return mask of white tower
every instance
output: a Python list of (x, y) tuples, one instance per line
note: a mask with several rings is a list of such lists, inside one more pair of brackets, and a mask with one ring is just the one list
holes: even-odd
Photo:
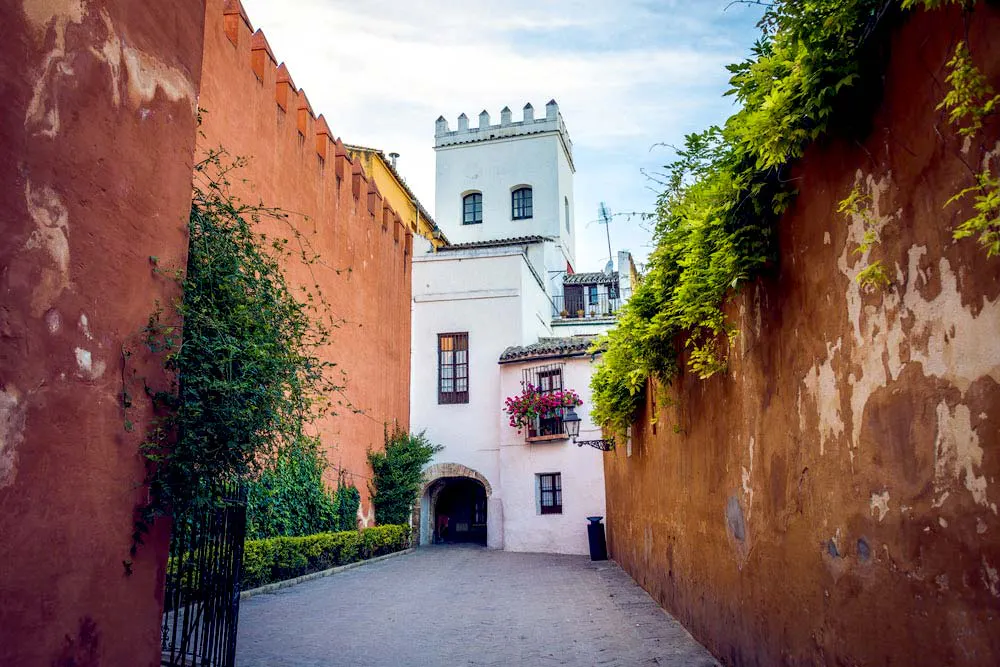
[(478, 127), (470, 128), (465, 113), (458, 117), (458, 130), (450, 130), (447, 120), (440, 116), (435, 125), (436, 179), (436, 220), (451, 241), (458, 244), (531, 236), (550, 237), (555, 243), (556, 255), (545, 259), (547, 268), (555, 272), (574, 264), (573, 173), (572, 143), (556, 102), (552, 100), (546, 105), (544, 117), (536, 118), (531, 104), (524, 105), (522, 121), (512, 121), (510, 108), (501, 109), (499, 124), (490, 124), (490, 114), (485, 110), (480, 113)]

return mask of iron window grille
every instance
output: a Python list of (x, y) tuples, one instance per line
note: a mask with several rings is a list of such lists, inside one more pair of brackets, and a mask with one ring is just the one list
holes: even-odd
[(438, 400), (439, 404), (469, 403), (469, 370), (468, 347), (468, 332), (464, 333), (450, 333), (438, 334)]
[(589, 305), (594, 306), (599, 304), (599, 296), (598, 289), (597, 285), (588, 285), (588, 297)]
[(472, 193), (463, 197), (463, 224), (479, 224), (483, 222), (482, 207), (482, 195), (479, 193)]
[[(522, 380), (525, 386), (531, 384), (542, 394), (550, 394), (564, 389), (563, 374), (564, 364), (551, 364), (529, 368), (522, 371)], [(560, 409), (556, 415), (545, 418), (536, 418), (533, 430), (529, 427), (527, 436), (561, 435), (565, 433), (562, 421), (562, 410)]]
[(512, 193), (512, 216), (514, 220), (525, 219), (533, 218), (532, 192), (532, 188), (528, 187), (524, 187), (516, 189)]
[(540, 514), (562, 514), (562, 502), (561, 473), (547, 473), (539, 475), (540, 503)]

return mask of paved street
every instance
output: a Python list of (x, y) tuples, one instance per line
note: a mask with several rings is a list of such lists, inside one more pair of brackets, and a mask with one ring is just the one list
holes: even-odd
[(593, 665), (611, 666), (662, 665), (692, 667), (717, 665), (713, 658), (613, 562), (592, 563), (587, 557), (496, 552), (477, 547), (424, 547), (412, 553), (246, 600), (241, 605), (237, 658), (238, 667), (313, 666)]

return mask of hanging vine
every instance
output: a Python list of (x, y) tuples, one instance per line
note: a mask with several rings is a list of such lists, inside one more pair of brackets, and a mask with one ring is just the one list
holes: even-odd
[[(203, 507), (215, 502), (213, 487), (218, 481), (253, 477), (275, 461), (311, 447), (304, 431), (310, 421), (333, 410), (332, 398), (344, 388), (334, 380), (334, 364), (319, 357), (319, 348), (328, 344), (334, 322), (317, 284), (298, 293), (285, 279), (281, 264), (298, 260), (310, 268), (318, 259), (309, 244), (280, 210), (241, 203), (230, 191), (230, 176), (244, 164), (241, 160), (228, 162), (224, 152), (213, 152), (195, 167), (195, 184), (189, 224), (189, 250), (186, 270), (159, 268), (157, 258), (151, 258), (159, 274), (178, 283), (183, 296), (168, 308), (159, 307), (151, 316), (144, 332), (144, 344), (161, 358), (170, 380), (166, 387), (146, 387), (158, 416), (139, 449), (147, 464), (148, 502), (138, 509), (132, 553), (156, 517)], [(259, 232), (261, 221), (270, 219), (287, 232), (274, 237)]]
[[(762, 35), (745, 62), (729, 66), (733, 94), (741, 108), (721, 126), (687, 136), (676, 161), (667, 166), (667, 183), (655, 206), (654, 246), (642, 281), (620, 313), (618, 325), (593, 348), (607, 347), (602, 362), (591, 379), (594, 422), (623, 432), (642, 406), (650, 378), (667, 385), (681, 371), (679, 360), (684, 351), (689, 370), (703, 380), (727, 369), (727, 353), (738, 332), (722, 309), (746, 282), (770, 272), (777, 262), (776, 223), (797, 193), (788, 173), (809, 145), (826, 136), (864, 137), (880, 96), (890, 28), (905, 18), (905, 10), (918, 5), (928, 9), (948, 4), (972, 5), (961, 0), (779, 0), (768, 4), (760, 24)], [(948, 79), (951, 89), (941, 106), (971, 134), (980, 131), (984, 119), (996, 112), (1000, 99), (968, 58), (968, 50), (959, 44)], [(990, 256), (1000, 253), (1000, 180), (987, 162), (975, 177), (975, 185), (956, 194), (950, 201), (973, 195), (976, 215), (956, 227), (955, 238), (977, 235)], [(879, 261), (870, 263), (859, 279), (871, 288), (885, 285), (888, 277)], [(847, 198), (844, 211), (861, 202)]]

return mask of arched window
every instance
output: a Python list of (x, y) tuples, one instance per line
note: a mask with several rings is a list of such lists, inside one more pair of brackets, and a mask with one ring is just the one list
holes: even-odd
[(565, 226), (567, 231), (570, 232), (570, 215), (569, 208), (568, 197), (564, 197), (564, 208)]
[(481, 193), (471, 193), (463, 196), (463, 224), (478, 224), (482, 223), (482, 197)]
[(515, 189), (512, 193), (512, 218), (515, 220), (532, 218), (533, 214), (532, 203), (532, 188), (526, 186)]

